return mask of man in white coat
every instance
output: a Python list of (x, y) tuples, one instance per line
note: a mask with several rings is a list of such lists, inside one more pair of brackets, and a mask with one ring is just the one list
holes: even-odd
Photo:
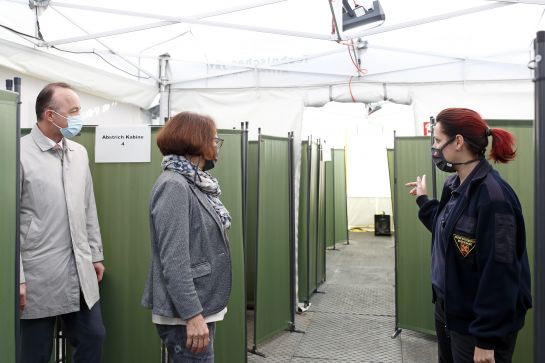
[(79, 133), (83, 124), (79, 97), (70, 86), (64, 83), (53, 83), (46, 86), (39, 94), (36, 101), (37, 121), (30, 134), (21, 139), (21, 157), (20, 236), (21, 244), (20, 299), (21, 363), (49, 362), (52, 350), (55, 321), (60, 317), (65, 334), (73, 349), (73, 362), (100, 362), (105, 334), (101, 313), (98, 284), (102, 279), (104, 271), (102, 246), (87, 152), (83, 146), (69, 139)]

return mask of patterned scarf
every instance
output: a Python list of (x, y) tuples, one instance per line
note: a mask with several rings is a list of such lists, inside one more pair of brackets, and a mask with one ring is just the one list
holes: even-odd
[(231, 217), (228, 211), (219, 199), (221, 192), (217, 179), (212, 176), (208, 173), (201, 170), (186, 159), (185, 157), (177, 155), (166, 155), (162, 161), (162, 166), (163, 170), (171, 170), (180, 174), (186, 178), (188, 182), (195, 185), (204, 193), (216, 212), (226, 230), (230, 228), (231, 224)]

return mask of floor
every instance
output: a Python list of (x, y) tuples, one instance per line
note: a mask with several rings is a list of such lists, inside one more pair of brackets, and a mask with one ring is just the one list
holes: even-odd
[[(376, 237), (372, 232), (350, 233), (350, 244), (336, 244), (336, 250), (327, 250), (327, 280), (312, 298), (309, 310), (296, 316), (295, 326), (306, 333), (282, 332), (257, 347), (258, 352), (265, 354), (266, 358), (250, 353), (248, 355), (248, 362), (255, 363), (265, 362), (269, 363), (284, 362), (300, 363), (321, 362), (410, 362), (418, 363), (437, 362), (436, 343), (435, 337), (407, 330), (403, 330), (395, 339), (391, 338), (395, 325), (394, 282), (394, 243), (391, 237)], [(248, 327), (249, 347), (252, 347), (253, 326), (252, 313), (248, 312)]]

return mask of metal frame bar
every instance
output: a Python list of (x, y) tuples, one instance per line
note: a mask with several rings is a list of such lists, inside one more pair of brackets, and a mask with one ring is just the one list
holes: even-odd
[[(99, 39), (95, 39), (98, 43), (102, 45), (115, 55), (119, 57), (128, 64), (147, 75), (156, 81), (162, 83), (160, 79), (151, 73), (142, 68), (141, 67), (125, 57), (121, 55), (110, 47), (107, 43)], [(67, 16), (59, 10), (54, 7), (51, 7), (52, 9), (71, 23), (79, 29), (88, 34), (91, 33), (82, 26)]]
[(15, 135), (16, 139), (16, 207), (15, 244), (15, 304), (14, 308), (15, 324), (15, 361), (19, 363), (21, 358), (19, 352), (21, 351), (20, 332), (20, 311), (19, 307), (20, 277), (20, 265), (21, 261), (20, 256), (20, 198), (18, 197), (21, 193), (21, 185), (20, 181), (21, 177), (20, 170), (20, 153), (21, 123), (21, 78), (15, 76), (14, 81), (14, 90), (17, 94), (16, 115), (16, 131)]
[[(244, 306), (246, 306), (247, 298), (247, 292), (246, 288), (247, 284), (247, 275), (246, 256), (247, 240), (248, 218), (248, 124), (247, 120), (246, 122), (241, 122), (241, 128), (242, 132), (241, 137), (241, 160), (242, 182), (242, 226), (243, 257), (244, 261), (243, 267), (244, 281)], [(247, 346), (248, 336), (246, 320), (246, 308), (244, 318), (245, 322), (244, 327), (244, 335), (245, 347)], [(247, 354), (244, 354), (244, 363), (247, 363)]]
[(259, 196), (260, 190), (260, 174), (261, 162), (260, 158), (261, 150), (261, 144), (263, 140), (261, 132), (261, 128), (258, 128), (257, 160), (257, 199), (256, 222), (257, 226), (256, 230), (255, 251), (255, 272), (254, 295), (254, 317), (253, 346), (250, 353), (264, 357), (266, 355), (257, 351), (257, 322), (258, 300), (258, 296), (257, 292), (258, 288), (259, 264), (258, 265), (259, 257), (259, 204), (260, 200)]
[(399, 328), (398, 317), (398, 255), (397, 245), (398, 243), (398, 207), (397, 176), (397, 162), (396, 131), (394, 130), (394, 172), (393, 193), (394, 199), (393, 203), (394, 235), (394, 276), (395, 286), (394, 290), (395, 296), (394, 306), (395, 314), (395, 322), (394, 331), (390, 338), (394, 339), (403, 331)]
[(310, 277), (311, 270), (310, 265), (310, 203), (311, 191), (310, 193), (311, 185), (311, 175), (312, 167), (311, 169), (312, 155), (312, 136), (309, 136), (307, 142), (308, 142), (307, 151), (307, 198), (306, 205), (307, 203), (306, 220), (306, 236), (307, 252), (306, 256), (307, 262), (307, 275), (306, 298), (305, 305), (309, 307), (311, 294)]
[(162, 19), (163, 21), (134, 27), (130, 27), (87, 35), (54, 40), (50, 42), (45, 42), (44, 45), (57, 45), (70, 43), (127, 33), (135, 31), (181, 23), (211, 26), (217, 27), (251, 31), (265, 33), (298, 37), (325, 40), (330, 40), (332, 36), (328, 35), (314, 33), (293, 31), (271, 28), (229, 23), (225, 22), (202, 20), (205, 18), (222, 15), (280, 2), (288, 0), (272, 0), (268, 1), (262, 1), (255, 4), (251, 4), (214, 12), (208, 12), (188, 17), (175, 17), (163, 15), (154, 15), (145, 13), (124, 11), (98, 7), (67, 4), (65, 3), (52, 2), (50, 6), (68, 7), (86, 10), (129, 16), (149, 18)]
[(534, 191), (535, 195), (534, 212), (535, 225), (534, 230), (535, 235), (534, 272), (534, 362), (545, 362), (545, 345), (541, 343), (545, 342), (545, 282), (544, 278), (545, 274), (545, 245), (542, 243), (545, 238), (545, 225), (543, 221), (545, 217), (545, 194), (542, 187), (542, 183), (545, 178), (545, 66), (545, 31), (538, 31), (534, 43), (535, 59), (535, 120), (534, 124), (535, 150), (535, 174)]
[(435, 22), (484, 11), (491, 10), (507, 6), (513, 5), (513, 3), (505, 3), (501, 2), (499, 3), (494, 3), (447, 13), (432, 16), (391, 25), (372, 29), (356, 33), (348, 37), (343, 36), (343, 40), (347, 40), (351, 38), (366, 37), (372, 35), (393, 31), (416, 26)]
[(321, 143), (320, 139), (317, 139), (317, 143), (316, 148), (317, 146), (316, 175), (316, 205), (315, 232), (316, 240), (315, 238), (316, 252), (315, 270), (316, 276), (316, 287), (313, 292), (318, 292), (318, 288), (320, 285), (318, 279), (318, 255), (320, 247), (319, 229), (320, 213), (320, 162)]

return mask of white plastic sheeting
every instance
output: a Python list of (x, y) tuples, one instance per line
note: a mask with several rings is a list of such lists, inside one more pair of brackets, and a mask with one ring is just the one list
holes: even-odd
[(65, 59), (56, 55), (49, 54), (45, 52), (0, 39), (0, 65), (21, 74), (51, 82), (65, 82), (86, 93), (107, 99), (111, 101), (133, 104), (146, 109), (150, 106), (157, 93), (156, 87), (110, 73), (106, 71)]

